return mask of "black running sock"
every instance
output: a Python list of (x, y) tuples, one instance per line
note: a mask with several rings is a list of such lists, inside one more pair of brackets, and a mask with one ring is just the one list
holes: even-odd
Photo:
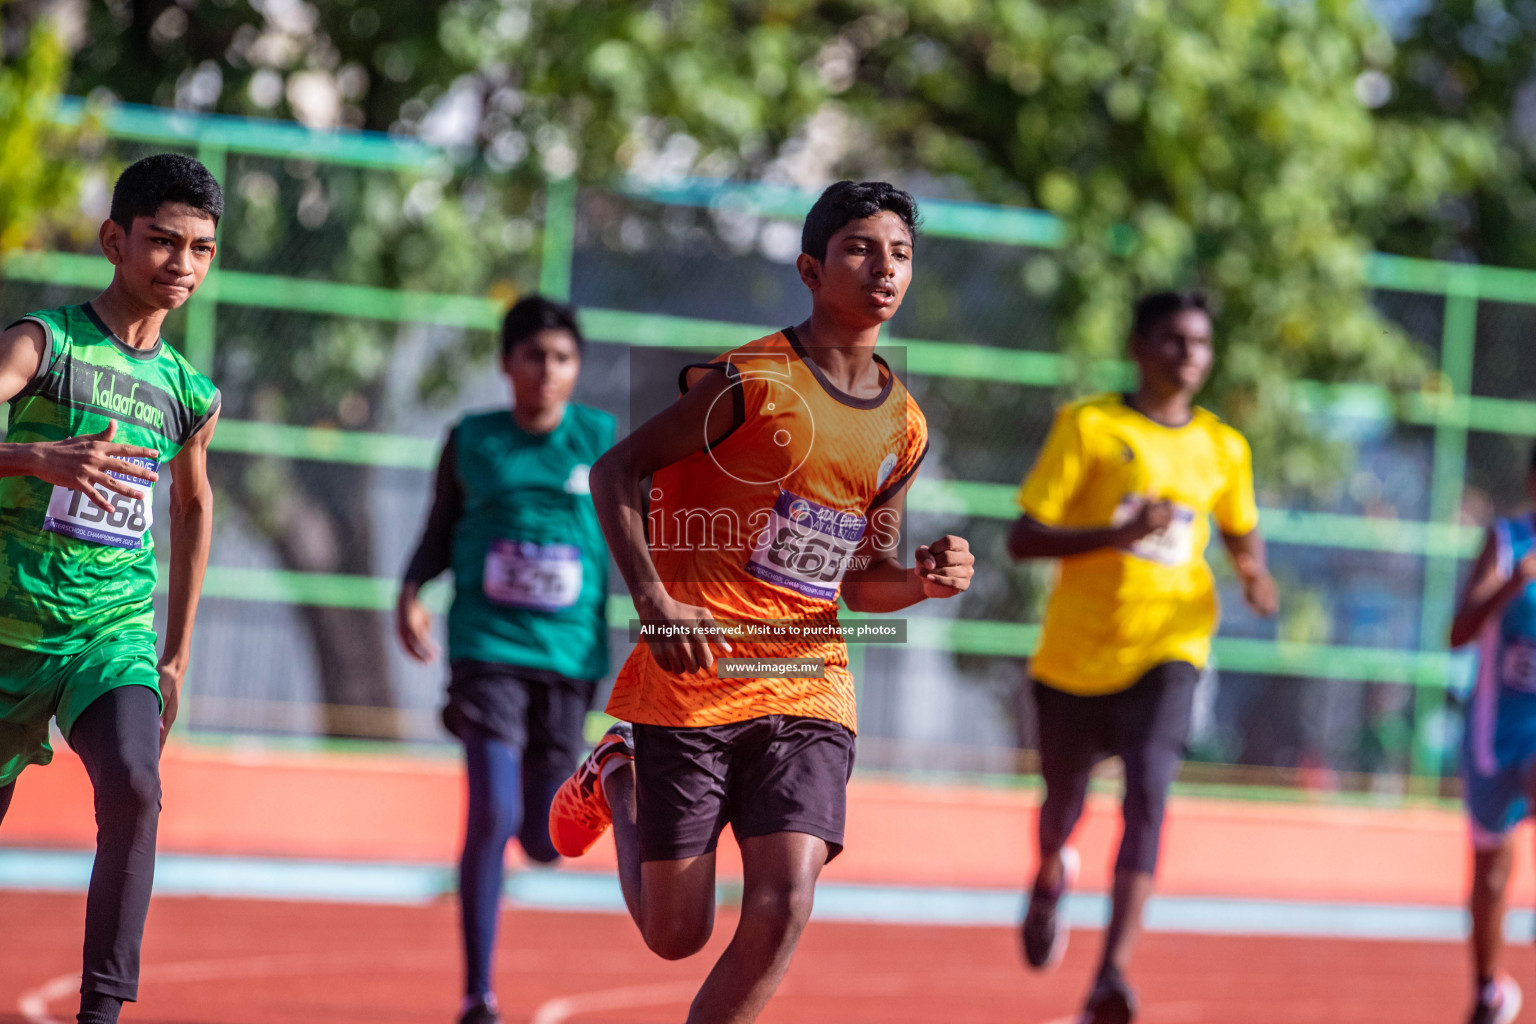
[(118, 1024), (119, 1016), (123, 1000), (119, 998), (95, 992), (82, 993), (80, 1012), (77, 1016), (77, 1024)]
[(1103, 986), (1123, 989), (1127, 987), (1125, 980), (1119, 968), (1112, 964), (1105, 964), (1100, 969), (1097, 976), (1095, 987)]

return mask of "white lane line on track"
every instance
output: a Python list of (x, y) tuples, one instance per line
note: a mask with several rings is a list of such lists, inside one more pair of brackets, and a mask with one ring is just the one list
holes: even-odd
[[(1468, 925), (1462, 906), (1166, 895), (1155, 897), (1147, 907), (1145, 930), (1155, 932), (1463, 942)], [(281, 860), (272, 858), (161, 854), (157, 859), (155, 897), (194, 895), (267, 899), (334, 900), (350, 902), (421, 905), (452, 889), (450, 870), (440, 865)], [(827, 883), (819, 884), (813, 920), (901, 924), (1017, 927), (1025, 897), (1018, 891)], [(515, 907), (548, 911), (596, 911), (628, 916), (619, 886), (611, 873), (520, 871), (508, 878), (507, 895)], [(0, 888), (33, 891), (84, 891), (90, 877), (92, 853), (0, 848)], [(1101, 926), (1110, 914), (1105, 894), (1079, 891), (1063, 904), (1063, 920), (1072, 925)], [(1533, 912), (1517, 908), (1506, 915), (1505, 932), (1513, 944), (1526, 941), (1533, 927)]]
[(50, 979), (39, 986), (22, 994), (17, 1003), (17, 1008), (28, 1024), (62, 1024), (58, 1020), (50, 1015), (48, 1011), (49, 1004), (77, 991), (81, 980), (80, 974), (67, 974)]
[[(394, 969), (423, 966), (421, 954), (396, 950), (383, 952), (351, 951), (327, 954), (305, 953), (268, 955), (181, 962), (148, 966), (142, 971), (142, 981), (177, 982), (248, 977), (271, 977), (344, 970), (356, 967), (376, 968), (389, 967)], [(66, 1024), (49, 1014), (49, 1005), (79, 992), (81, 977), (77, 972), (55, 977), (24, 993), (18, 998), (17, 1009), (29, 1024)]]
[(552, 999), (540, 1005), (535, 1011), (531, 1024), (562, 1024), (576, 1015), (609, 1010), (618, 1010), (691, 1001), (698, 988), (697, 982), (637, 986), (597, 991)]

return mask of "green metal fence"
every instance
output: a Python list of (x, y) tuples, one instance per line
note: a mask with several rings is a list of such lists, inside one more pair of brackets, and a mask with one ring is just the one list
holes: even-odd
[[(1370, 385), (1297, 384), (1316, 405), (1347, 403), (1352, 415), (1432, 430), (1433, 455), (1428, 517), (1421, 521), (1265, 508), (1261, 527), (1273, 543), (1423, 557), (1425, 563), (1418, 650), (1218, 638), (1215, 657), (1223, 670), (1406, 685), (1414, 689), (1412, 775), (1424, 781), (1442, 774), (1442, 749), (1426, 738), (1426, 726), (1461, 664), (1440, 644), (1453, 606), (1458, 566), (1478, 545), (1478, 529), (1458, 521), (1466, 483), (1468, 440), (1472, 431), (1536, 437), (1536, 402), (1472, 393), (1480, 303), (1536, 303), (1536, 272), (1441, 263), (1375, 254), (1368, 265), (1373, 289), (1433, 296), (1444, 303), (1439, 353), (1442, 390), (1398, 398)], [(187, 311), (184, 350), (201, 367), (213, 364), (220, 309), (242, 307), (489, 330), (498, 324), (502, 303), (482, 296), (401, 292), (335, 282), (216, 268)], [(193, 151), (220, 177), (229, 154), (256, 154), (389, 171), (420, 171), (448, 158), (420, 142), (362, 133), (318, 133), (288, 124), (120, 106), (107, 113), (104, 130), (113, 138)], [(232, 418), (220, 423), (215, 450), (375, 467), (429, 469), (437, 456), (435, 440)], [(394, 579), (215, 566), (205, 588), (209, 597), (383, 610), (392, 606)], [(1069, 368), (1061, 356), (1048, 352), (903, 337), (909, 374), (1052, 388), (1066, 382)], [(747, 338), (772, 327), (587, 307), (582, 318), (590, 339), (629, 345), (719, 349), (722, 339)], [(1047, 249), (1061, 238), (1057, 221), (1036, 211), (930, 200), (923, 205), (927, 236)], [(688, 207), (733, 207), (798, 222), (813, 197), (792, 190), (747, 184), (692, 182), (634, 190), (645, 201)], [(926, 617), (912, 615), (910, 643), (965, 654), (1023, 657), (1032, 649), (1035, 624)], [(559, 181), (549, 187), (539, 288), (555, 296), (570, 294), (578, 196), (573, 182)], [(1011, 485), (921, 478), (910, 496), (913, 508), (1004, 521), (1015, 515)], [(98, 257), (60, 252), (14, 253), (0, 269), (7, 280), (84, 288), (104, 285), (111, 269)], [(615, 624), (628, 620), (628, 601), (615, 597), (609, 611)], [(1105, 379), (1124, 378), (1125, 366), (1104, 366)], [(81, 105), (67, 102), (60, 119), (78, 118)]]

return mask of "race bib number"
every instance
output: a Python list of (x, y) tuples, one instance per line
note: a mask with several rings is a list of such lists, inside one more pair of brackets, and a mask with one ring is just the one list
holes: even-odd
[[(1168, 566), (1184, 565), (1194, 556), (1193, 541), (1195, 513), (1184, 506), (1174, 505), (1172, 519), (1168, 526), (1124, 547), (1127, 552), (1136, 557)], [(1137, 512), (1146, 499), (1137, 495), (1128, 495), (1119, 502), (1111, 521), (1111, 526), (1119, 526), (1129, 521)]]
[(782, 490), (770, 514), (770, 521), (757, 537), (753, 552), (745, 568), (749, 574), (767, 583), (813, 598), (835, 600), (842, 579), (853, 557), (867, 524), (863, 516), (832, 509)]
[(1513, 642), (1505, 646), (1500, 657), (1499, 673), (1501, 682), (1512, 689), (1528, 692), (1536, 692), (1536, 646), (1527, 643)]
[(485, 559), (483, 591), (486, 597), (494, 603), (520, 608), (543, 611), (560, 611), (574, 606), (582, 592), (583, 568), (580, 549), (569, 544), (539, 544), (509, 540), (497, 540), (490, 545)]
[[(143, 548), (145, 535), (152, 525), (152, 483), (147, 480), (109, 471), (109, 476), (143, 490), (142, 497), (133, 498), (98, 487), (97, 492), (112, 506), (110, 511), (94, 503), (80, 491), (56, 485), (52, 490), (42, 529), (96, 544), (131, 549)], [(125, 461), (157, 472), (158, 464), (155, 460), (125, 457)]]

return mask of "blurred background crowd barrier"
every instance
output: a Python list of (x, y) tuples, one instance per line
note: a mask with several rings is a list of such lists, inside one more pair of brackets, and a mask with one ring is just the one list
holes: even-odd
[[(494, 329), (517, 288), (492, 276), (497, 253), (519, 252), (539, 262), (539, 290), (578, 303), (589, 344), (577, 399), (612, 411), (628, 431), (634, 394), (629, 356), (636, 346), (713, 354), (802, 318), (807, 304), (792, 263), (809, 192), (690, 178), (603, 191), (552, 180), (540, 221), (504, 215), (474, 174), (445, 173), (451, 154), (418, 141), (362, 132), (315, 132), (290, 123), (117, 105), (102, 115), (96, 221), (114, 170), (148, 152), (174, 150), (199, 156), (227, 187), (218, 261), (203, 290), (168, 322), (167, 335), (222, 387), (225, 403), (210, 462), (219, 494), (218, 526), (181, 721), (195, 737), (247, 734), (446, 743), (437, 713), (446, 667), (407, 662), (389, 624), (397, 577), (418, 536), (439, 446), (458, 414), (509, 400), (494, 358)], [(1477, 549), (1482, 524), (1525, 503), (1525, 466), (1536, 427), (1536, 273), (1377, 255), (1368, 264), (1375, 305), (1420, 344), (1440, 373), (1417, 392), (1299, 381), (1300, 407), (1345, 453), (1345, 471), (1324, 487), (1288, 494), (1260, 477), (1262, 524), (1285, 603), (1275, 622), (1248, 615), (1214, 549), (1226, 613), (1200, 700), (1186, 785), (1307, 788), (1389, 799), (1451, 795), (1468, 659), (1444, 648), (1461, 566)], [(969, 536), (984, 568), (964, 598), (912, 609), (908, 644), (852, 648), (861, 701), (861, 767), (900, 772), (1029, 773), (1035, 737), (1023, 679), (1052, 568), (1009, 564), (1003, 543), (1018, 483), (1043, 439), (1056, 404), (1088, 387), (1117, 388), (1129, 379), (1125, 363), (1076, 364), (1058, 352), (1048, 312), (1029, 286), (1038, 254), (1059, 244), (1062, 226), (1045, 212), (927, 200), (914, 285), (886, 340), (901, 352), (934, 440), (909, 506), (919, 538), (949, 530)], [(85, 300), (110, 277), (90, 224), (58, 251), (14, 252), (0, 268), (0, 314)], [(362, 282), (354, 266), (398, 260), (435, 269), (440, 291), (399, 290)], [(615, 666), (624, 655), (631, 608), (615, 573), (609, 611)], [(460, 190), (453, 217), (434, 223), (444, 187)], [(66, 100), (60, 117), (79, 120), (84, 105)]]

